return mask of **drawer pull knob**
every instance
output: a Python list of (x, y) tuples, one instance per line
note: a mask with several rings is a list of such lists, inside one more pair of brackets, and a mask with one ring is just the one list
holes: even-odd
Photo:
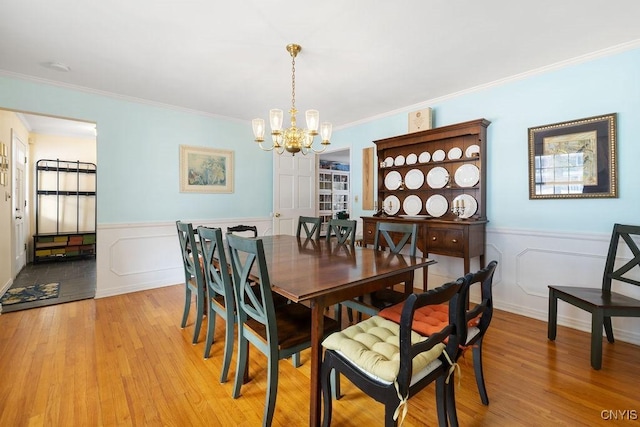
[(457, 243), (458, 242), (457, 239), (452, 239), (452, 243)]
[(432, 241), (436, 241), (438, 239), (436, 237), (432, 237)]

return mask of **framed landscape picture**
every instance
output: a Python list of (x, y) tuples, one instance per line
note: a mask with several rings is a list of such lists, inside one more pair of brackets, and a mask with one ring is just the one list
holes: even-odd
[(186, 192), (209, 193), (233, 193), (233, 181), (234, 175), (233, 170), (234, 160), (233, 151), (183, 145), (180, 145), (180, 192)]

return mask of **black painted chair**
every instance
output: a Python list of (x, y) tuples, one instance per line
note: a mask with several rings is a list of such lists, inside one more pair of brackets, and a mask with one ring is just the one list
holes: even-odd
[(322, 220), (318, 217), (299, 216), (299, 217), (296, 235), (298, 237), (302, 237), (302, 231), (304, 230), (306, 238), (312, 238), (316, 240), (320, 239), (321, 224)]
[[(321, 375), (324, 409), (323, 426), (330, 426), (333, 405), (330, 393), (332, 371), (347, 378), (362, 391), (385, 406), (385, 426), (395, 426), (397, 422), (401, 424), (406, 412), (408, 399), (432, 383), (436, 382), (436, 402), (439, 425), (458, 424), (455, 406), (454, 375), (455, 359), (459, 353), (460, 331), (459, 325), (465, 322), (465, 306), (466, 292), (465, 279), (461, 278), (421, 294), (411, 294), (404, 303), (400, 324), (375, 316), (351, 326), (326, 338), (323, 342), (325, 349)], [(439, 332), (426, 338), (412, 331), (412, 325), (415, 311), (423, 306), (450, 302), (449, 321)]]
[(205, 311), (205, 281), (197, 244), (194, 233), (192, 224), (176, 221), (176, 225), (180, 244), (185, 276), (185, 305), (181, 325), (183, 329), (186, 325), (191, 305), (192, 293), (196, 295), (196, 309), (195, 326), (193, 338), (193, 345), (197, 343)]
[[(631, 285), (640, 286), (640, 281), (633, 278), (640, 266), (640, 250), (636, 242), (640, 235), (640, 226), (615, 224), (613, 230), (604, 269), (601, 288), (585, 287), (561, 286), (549, 285), (548, 339), (555, 340), (557, 329), (557, 300), (562, 300), (583, 310), (590, 312), (592, 316), (591, 329), (591, 366), (597, 370), (601, 369), (602, 363), (602, 333), (603, 325), (609, 343), (614, 343), (611, 317), (640, 317), (640, 300), (628, 296), (622, 293), (612, 291), (612, 282), (616, 281), (621, 290), (625, 283)], [(618, 268), (615, 267), (619, 244), (625, 246), (630, 252), (631, 259)]]
[(213, 343), (217, 314), (225, 321), (225, 337), (223, 362), (220, 379), (221, 383), (226, 383), (233, 350), (235, 318), (236, 318), (232, 279), (225, 252), (221, 228), (210, 228), (199, 226), (197, 231), (203, 256), (204, 273), (207, 293), (208, 309), (208, 320), (204, 354), (204, 358), (209, 358), (211, 347)]
[[(233, 395), (234, 399), (239, 397), (243, 379), (243, 374), (246, 370), (248, 358), (248, 342), (267, 356), (268, 383), (263, 420), (264, 427), (271, 425), (274, 413), (278, 386), (278, 360), (288, 358), (311, 346), (311, 309), (302, 304), (294, 303), (277, 306), (274, 303), (262, 240), (246, 238), (228, 234), (227, 239), (231, 260), (238, 324), (238, 344), (237, 365)], [(324, 325), (324, 334), (326, 335), (339, 329), (337, 321), (325, 316)], [(259, 284), (255, 285), (249, 279), (253, 267)]]
[[(480, 297), (480, 302), (472, 305), (465, 301), (466, 308), (465, 323), (460, 328), (460, 354), (456, 356), (456, 360), (465, 351), (471, 348), (473, 353), (473, 363), (476, 382), (481, 401), (485, 405), (489, 404), (484, 377), (482, 358), (482, 347), (483, 339), (491, 322), (493, 311), (493, 305), (492, 290), (494, 273), (497, 266), (497, 261), (491, 261), (486, 267), (474, 273), (468, 273), (464, 278), (468, 289), (467, 293), (477, 292)], [(428, 337), (432, 328), (438, 329), (439, 322), (444, 320), (448, 314), (448, 306), (428, 306), (418, 310), (414, 319), (413, 330)], [(400, 321), (402, 310), (402, 304), (398, 304), (380, 311), (380, 316), (396, 322)]]
[(243, 236), (256, 238), (258, 235), (258, 231), (256, 226), (242, 225), (238, 225), (236, 226), (228, 227), (227, 229), (227, 233), (239, 234)]

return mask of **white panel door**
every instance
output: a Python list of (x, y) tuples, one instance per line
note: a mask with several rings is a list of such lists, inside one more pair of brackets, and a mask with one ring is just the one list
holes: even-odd
[(15, 278), (26, 264), (26, 235), (25, 224), (28, 224), (25, 217), (26, 197), (26, 176), (25, 172), (26, 168), (26, 146), (18, 137), (15, 133), (12, 134), (13, 156), (13, 196), (12, 194), (14, 217), (14, 254), (13, 277)]
[(316, 212), (315, 201), (316, 156), (311, 154), (306, 156), (299, 154), (294, 156), (287, 154), (278, 155), (274, 153), (274, 188), (273, 234), (295, 235), (297, 226), (298, 216), (315, 216)]

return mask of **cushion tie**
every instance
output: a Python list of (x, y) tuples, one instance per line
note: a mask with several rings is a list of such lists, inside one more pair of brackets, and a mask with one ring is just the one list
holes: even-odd
[[(407, 392), (407, 396), (403, 397), (402, 396), (399, 390), (399, 386), (397, 380), (395, 380), (394, 385), (399, 399), (399, 403), (395, 411), (393, 416), (393, 420), (398, 422), (399, 427), (401, 427), (404, 421), (408, 411), (408, 399), (409, 395)], [(400, 414), (400, 421), (398, 419)], [(402, 411), (401, 415), (400, 412), (400, 411)]]
[(451, 361), (450, 357), (447, 352), (447, 351), (442, 352), (445, 356), (445, 357), (450, 365), (450, 366), (445, 383), (448, 384), (451, 376), (457, 368), (458, 374), (458, 387), (460, 387), (461, 379), (461, 369), (458, 363), (456, 361), (455, 363)]

